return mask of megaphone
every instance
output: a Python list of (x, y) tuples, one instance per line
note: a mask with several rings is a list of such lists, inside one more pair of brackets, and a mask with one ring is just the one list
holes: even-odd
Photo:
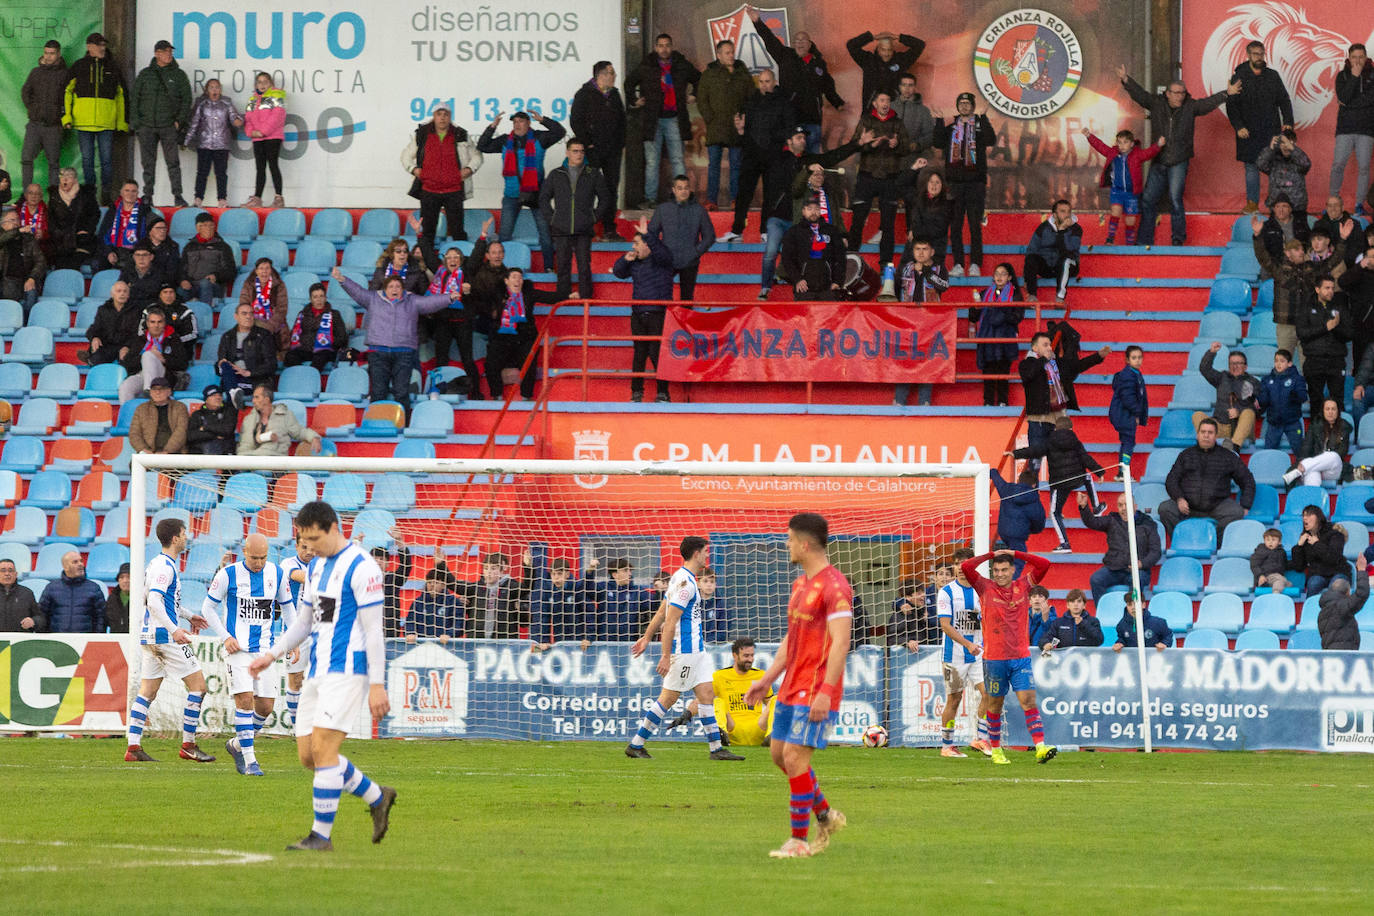
[(899, 298), (895, 291), (895, 269), (893, 264), (890, 262), (884, 266), (880, 290), (876, 298), (877, 302), (896, 302)]

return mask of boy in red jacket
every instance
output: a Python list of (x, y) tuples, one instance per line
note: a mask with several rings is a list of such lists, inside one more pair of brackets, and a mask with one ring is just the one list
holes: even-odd
[(1117, 133), (1115, 150), (1097, 137), (1086, 126), (1082, 132), (1092, 148), (1107, 158), (1098, 185), (1110, 189), (1110, 211), (1106, 244), (1113, 244), (1120, 221), (1124, 213), (1126, 225), (1125, 244), (1134, 245), (1136, 240), (1140, 194), (1143, 188), (1143, 164), (1159, 154), (1166, 142), (1162, 135), (1156, 145), (1143, 149), (1130, 130), (1122, 130)]

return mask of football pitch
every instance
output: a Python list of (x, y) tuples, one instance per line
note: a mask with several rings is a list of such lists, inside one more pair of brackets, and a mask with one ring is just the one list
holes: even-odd
[(629, 760), (615, 743), (351, 742), (344, 751), (374, 779), (399, 789), (389, 835), (374, 847), (364, 804), (345, 794), (335, 823), (333, 854), (283, 851), (310, 829), (310, 784), (287, 739), (259, 741), (264, 779), (236, 776), (221, 743), (205, 740), (220, 760), (206, 766), (178, 760), (172, 740), (148, 740), (156, 764), (124, 764), (122, 740), (11, 739), (0, 741), (0, 773), (12, 799), (0, 815), (0, 880), (10, 912), (357, 913), (549, 913), (1148, 912), (1163, 913), (1366, 909), (1374, 883), (1367, 857), (1374, 759), (1359, 755), (1067, 753), (1040, 767), (1029, 753), (1012, 753), (1012, 766), (995, 768), (980, 756), (948, 761), (928, 750), (833, 748), (816, 755), (821, 788), (850, 821), (824, 853), (808, 860), (770, 860), (765, 853), (787, 838), (786, 784), (761, 748), (747, 748), (742, 763), (708, 762), (703, 745), (651, 743), (652, 760)]

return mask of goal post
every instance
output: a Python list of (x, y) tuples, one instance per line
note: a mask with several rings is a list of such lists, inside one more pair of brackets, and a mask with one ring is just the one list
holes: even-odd
[[(713, 596), (702, 581), (703, 610), (714, 661), (730, 665), (729, 642), (744, 635), (757, 640), (757, 667), (764, 667), (785, 630), (788, 592), (796, 571), (786, 558), (786, 522), (796, 512), (818, 512), (829, 522), (831, 560), (849, 577), (862, 610), (854, 666), (871, 674), (871, 698), (855, 701), (874, 722), (889, 705), (883, 630), (904, 586), (932, 583), (934, 568), (961, 546), (985, 553), (991, 544), (989, 468), (987, 464), (678, 462), (151, 455), (133, 455), (129, 488), (131, 585), (130, 619), (137, 628), (145, 601), (144, 570), (157, 549), (153, 521), (170, 515), (190, 522), (191, 543), (183, 562), (181, 619), (199, 611), (204, 591), (225, 553), (240, 557), (243, 536), (256, 531), (268, 536), (273, 561), (293, 555), (293, 509), (315, 497), (334, 504), (346, 533), (369, 549), (381, 548), (393, 573), (388, 594), (388, 687), (394, 711), (381, 726), (381, 734), (531, 738), (624, 736), (621, 725), (656, 688), (657, 648), (633, 660), (628, 647), (659, 602), (654, 583), (679, 565), (678, 544), (688, 534), (708, 537)], [(210, 682), (203, 730), (221, 730), (223, 651), (200, 637), (196, 648)], [(449, 607), (457, 629), (402, 630), (419, 604)], [(174, 728), (180, 709), (159, 699), (149, 729)], [(561, 590), (560, 575), (586, 591), (583, 605)], [(165, 683), (162, 691), (178, 697), (180, 684)], [(584, 708), (596, 716), (559, 715)]]

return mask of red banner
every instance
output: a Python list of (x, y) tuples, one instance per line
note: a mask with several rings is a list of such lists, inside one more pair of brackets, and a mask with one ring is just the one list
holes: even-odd
[(700, 313), (681, 307), (668, 309), (663, 333), (658, 378), (686, 382), (798, 382), (951, 383), (955, 380), (956, 307), (838, 303), (782, 303)]
[[(1265, 43), (1268, 64), (1279, 72), (1292, 100), (1299, 145), (1309, 155), (1313, 166), (1307, 177), (1308, 211), (1316, 214), (1324, 205), (1332, 160), (1337, 109), (1334, 78), (1344, 65), (1349, 44), (1369, 41), (1374, 28), (1374, 5), (1334, 0), (1260, 0), (1256, 2), (1209, 3), (1190, 0), (1182, 5), (1182, 51), (1184, 80), (1192, 95), (1202, 97), (1224, 89), (1235, 67), (1245, 59), (1245, 45), (1254, 39)], [(1198, 121), (1195, 144), (1197, 155), (1190, 165), (1187, 202), (1189, 209), (1239, 210), (1245, 201), (1243, 167), (1235, 158), (1235, 135), (1221, 112)], [(1347, 165), (1341, 193), (1348, 209), (1363, 198), (1365, 189), (1358, 187), (1354, 160)]]

